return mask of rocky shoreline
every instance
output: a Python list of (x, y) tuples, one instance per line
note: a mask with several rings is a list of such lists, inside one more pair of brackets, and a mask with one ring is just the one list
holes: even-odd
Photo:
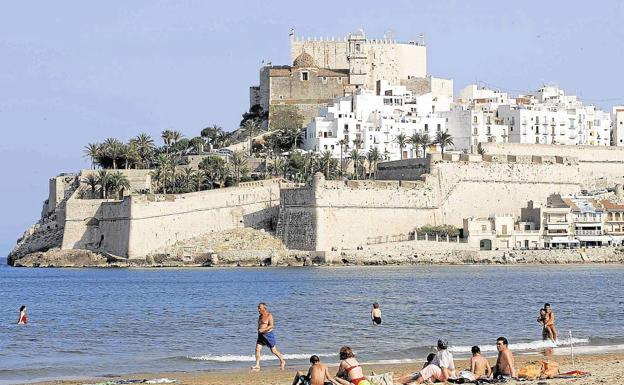
[(551, 264), (624, 264), (624, 248), (607, 248), (559, 250), (474, 251), (470, 250), (423, 251), (404, 247), (401, 252), (387, 249), (383, 252), (372, 250), (355, 250), (345, 251), (333, 256), (323, 256), (313, 252), (293, 250), (233, 250), (186, 255), (156, 254), (140, 259), (125, 259), (94, 251), (77, 249), (69, 250), (54, 249), (27, 254), (19, 258), (8, 257), (8, 264), (15, 267), (102, 268), (151, 268), (184, 267), (252, 267), (273, 266), (278, 267), (293, 266), (366, 266), (401, 265), (498, 265)]

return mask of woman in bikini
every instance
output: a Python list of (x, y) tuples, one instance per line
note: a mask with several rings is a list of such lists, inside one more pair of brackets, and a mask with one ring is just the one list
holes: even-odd
[(27, 324), (28, 320), (27, 319), (26, 310), (26, 306), (24, 305), (22, 305), (19, 310), (20, 313), (19, 314), (18, 324)]
[(343, 385), (372, 385), (364, 376), (363, 371), (359, 363), (356, 359), (351, 348), (347, 346), (343, 346), (340, 350), (339, 356), (341, 361), (340, 362), (339, 369), (336, 375), (336, 380)]

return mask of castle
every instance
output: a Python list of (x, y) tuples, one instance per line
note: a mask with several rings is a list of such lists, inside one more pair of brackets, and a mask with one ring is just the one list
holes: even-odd
[(427, 77), (427, 50), (421, 35), (421, 41), (398, 42), (392, 39), (368, 39), (362, 30), (341, 39), (329, 38), (314, 39), (297, 37), (292, 29), (290, 35), (290, 53), (292, 65), (263, 65), (260, 70), (259, 85), (250, 87), (250, 106), (259, 105), (265, 111), (269, 111), (269, 125), (272, 115), (283, 106), (294, 106), (304, 118), (304, 126), (335, 98), (353, 93), (357, 89), (374, 89), (378, 80), (384, 80), (392, 84), (401, 84), (418, 94), (428, 92), (440, 82), (445, 82), (452, 95), (452, 81)]
[[(51, 179), (49, 199), (44, 206), (41, 221), (23, 236), (12, 254), (15, 259), (32, 252), (57, 247), (64, 249), (88, 249), (125, 258), (145, 258), (171, 245), (203, 234), (244, 227), (273, 230), (289, 249), (306, 250), (328, 258), (338, 253), (402, 238), (420, 226), (445, 224), (461, 227), (465, 217), (488, 217), (493, 211), (518, 215), (528, 201), (539, 201), (554, 193), (574, 194), (586, 189), (604, 188), (624, 182), (624, 148), (485, 143), (487, 155), (467, 154), (429, 154), (428, 159), (413, 159), (380, 163), (376, 180), (348, 181), (328, 181), (318, 173), (312, 186), (295, 185), (276, 180), (242, 183), (237, 187), (173, 195), (131, 195), (118, 199), (80, 199), (80, 179), (93, 170), (83, 170), (80, 175), (64, 175)], [(132, 189), (140, 189), (150, 182), (149, 170), (123, 170), (131, 177)]]

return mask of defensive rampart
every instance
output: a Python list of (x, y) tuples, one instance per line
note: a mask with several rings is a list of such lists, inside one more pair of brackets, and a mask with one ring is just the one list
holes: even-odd
[[(416, 181), (352, 181), (346, 182), (326, 181), (318, 174), (312, 187), (298, 190), (283, 191), (278, 232), (288, 247), (329, 252), (363, 247), (376, 237), (401, 237), (426, 224), (448, 224), (461, 227), (463, 218), (474, 216), (487, 216), (493, 213), (511, 213), (517, 215), (528, 200), (542, 201), (552, 193), (568, 194), (605, 184), (622, 183), (624, 172), (614, 173), (612, 169), (596, 166), (589, 171), (575, 158), (565, 156), (499, 155), (445, 154), (444, 160), (437, 154), (430, 157), (424, 175), (422, 162), (404, 161), (382, 166), (378, 175), (399, 179), (420, 179)], [(418, 169), (412, 172), (405, 164)]]
[(205, 233), (241, 227), (268, 228), (275, 222), (279, 200), (279, 181), (274, 181), (242, 183), (239, 187), (203, 191), (194, 193), (175, 195), (134, 195), (125, 197), (122, 201), (82, 199), (70, 199), (67, 205), (67, 213), (62, 249), (80, 248), (97, 250), (124, 257), (142, 257), (155, 250)]

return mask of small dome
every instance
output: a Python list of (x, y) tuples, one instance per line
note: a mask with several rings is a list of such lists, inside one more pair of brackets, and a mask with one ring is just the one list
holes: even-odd
[(293, 67), (317, 67), (317, 66), (312, 56), (305, 52), (303, 52), (294, 60), (293, 65)]

